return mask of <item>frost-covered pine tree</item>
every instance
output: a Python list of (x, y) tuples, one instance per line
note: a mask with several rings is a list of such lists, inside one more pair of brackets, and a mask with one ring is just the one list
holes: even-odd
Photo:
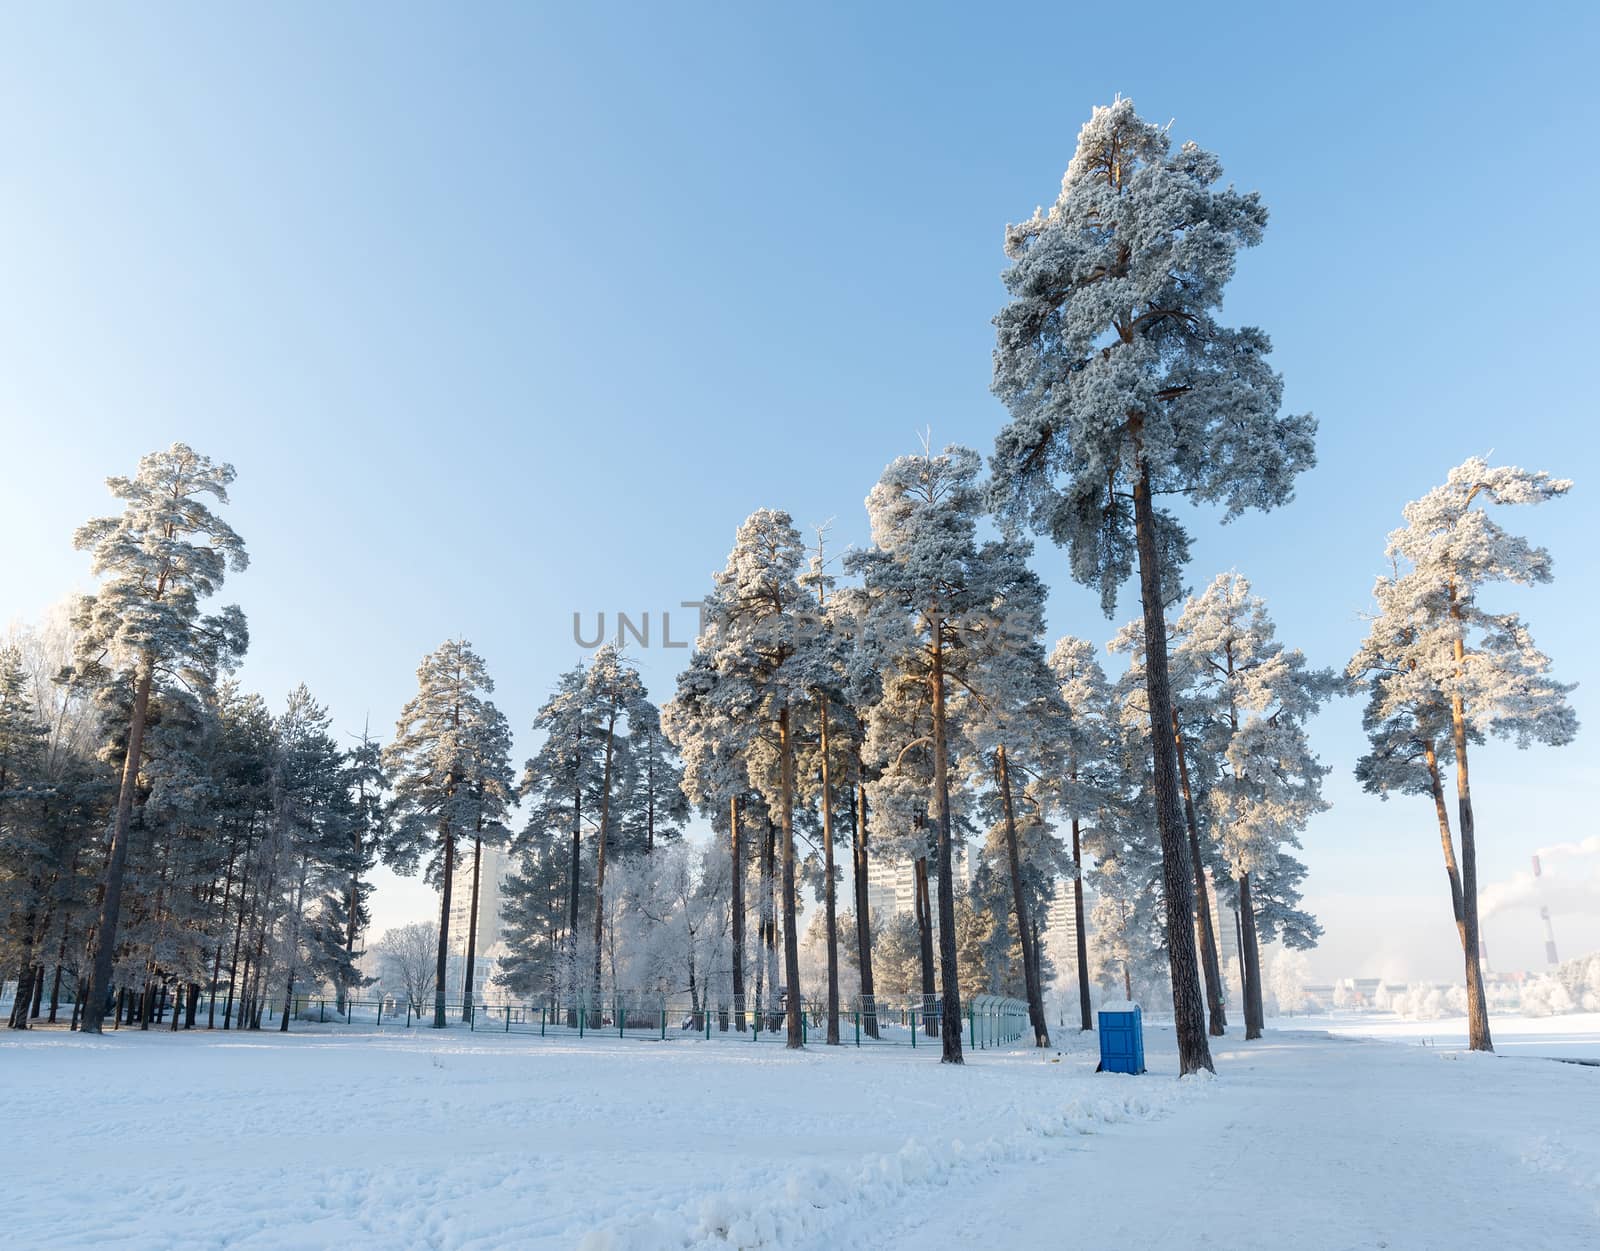
[[(1045, 589), (1025, 563), (1031, 547), (1023, 543), (986, 544), (983, 560), (994, 583), (1006, 587), (1005, 610), (973, 641), (979, 659), (968, 680), (968, 710), (963, 731), (972, 748), (973, 763), (991, 776), (1001, 844), (1022, 969), (1022, 984), (1036, 1046), (1049, 1047), (1036, 919), (1049, 899), (1062, 864), (1058, 841), (1046, 825), (1047, 797), (1059, 790), (1059, 780), (1071, 765), (1064, 751), (1069, 730), (1067, 712), (1043, 648)], [(997, 941), (1006, 928), (997, 920)]]
[[(1578, 728), (1565, 686), (1549, 676), (1550, 663), (1517, 613), (1493, 613), (1479, 601), (1482, 589), (1498, 582), (1531, 585), (1552, 580), (1550, 553), (1503, 529), (1487, 510), (1488, 505), (1536, 504), (1566, 494), (1572, 482), (1509, 466), (1493, 467), (1476, 457), (1451, 470), (1446, 483), (1404, 508), (1405, 525), (1391, 533), (1386, 551), (1395, 572), (1379, 579), (1373, 592), (1378, 606), (1367, 638), (1349, 667), (1350, 676), (1365, 680), (1371, 692), (1364, 720), (1373, 749), (1357, 766), (1357, 775), (1370, 792), (1428, 793), (1433, 801), (1464, 959), (1470, 1047), (1493, 1051), (1481, 971), (1476, 871), (1476, 830), (1471, 796), (1468, 745), (1490, 736), (1511, 738), (1521, 747), (1570, 743)], [(1456, 855), (1440, 774), (1449, 762), (1455, 763), (1460, 854)]]
[(1090, 953), (1103, 988), (1112, 989), (1119, 979), (1127, 995), (1163, 1008), (1170, 994), (1170, 964), (1161, 844), (1156, 820), (1146, 683), (1137, 664), (1121, 675), (1111, 690), (1113, 715), (1107, 719), (1112, 744), (1094, 826), (1084, 833), (1083, 846), (1094, 862), (1088, 877), (1096, 892)]
[[(1169, 656), (1173, 700), (1172, 735), (1183, 807), (1195, 901), (1194, 914), (1197, 953), (1202, 973), (1211, 1036), (1223, 1036), (1226, 1031), (1226, 990), (1213, 929), (1206, 868), (1223, 869), (1213, 839), (1201, 839), (1201, 812), (1206, 783), (1217, 770), (1211, 756), (1193, 750), (1198, 728), (1193, 722), (1189, 685), (1192, 676), (1182, 655)], [(1124, 729), (1141, 737), (1147, 744), (1151, 727), (1145, 681), (1142, 620), (1124, 624), (1107, 646), (1110, 651), (1129, 655), (1131, 659), (1127, 680), (1119, 683), (1127, 702), (1123, 713), (1137, 712), (1132, 718), (1124, 715)]]
[(348, 928), (344, 903), (355, 860), (350, 824), (351, 811), (345, 782), (344, 757), (331, 732), (331, 718), (302, 683), (290, 692), (285, 712), (278, 720), (278, 750), (271, 781), (274, 841), (282, 865), (276, 877), (280, 885), (279, 948), (283, 971), (283, 1008), (279, 1028), (286, 1032), (298, 983), (302, 976), (313, 985), (327, 980), (343, 986), (356, 978), (345, 940)]
[(1116, 734), (1112, 692), (1092, 643), (1070, 635), (1057, 641), (1048, 660), (1065, 710), (1059, 731), (1062, 762), (1062, 800), (1070, 821), (1075, 913), (1075, 943), (1081, 1031), (1093, 1030), (1086, 914), (1083, 880), (1083, 828), (1105, 807), (1116, 786), (1115, 746)]
[[(0, 648), (0, 951), (15, 952), (17, 989), (9, 1027), (26, 1030), (36, 976), (42, 976), (36, 947), (43, 934), (47, 900), (47, 879), (56, 868), (41, 807), (50, 789), (44, 777), (48, 732), (38, 719), (29, 691), (19, 648)], [(9, 970), (0, 966), (0, 980)]]
[[(887, 649), (881, 692), (870, 708), (862, 757), (872, 780), (867, 787), (868, 802), (863, 805), (876, 855), (911, 865), (914, 888), (913, 917), (917, 979), (927, 1033), (936, 1033), (938, 1026), (933, 906), (929, 883), (929, 859), (938, 855), (930, 840), (933, 785), (933, 765), (930, 689), (914, 653)], [(894, 942), (894, 923), (885, 922), (885, 937)], [(947, 709), (947, 734), (951, 718)], [(886, 615), (880, 607), (874, 615)]]
[(402, 710), (392, 742), (382, 751), (383, 763), (393, 789), (392, 819), (386, 840), (385, 859), (397, 872), (412, 873), (426, 857), (428, 880), (438, 885), (441, 900), (434, 989), (434, 1028), (446, 1028), (446, 980), (450, 900), (460, 838), (476, 828), (480, 802), (472, 784), (479, 757), (476, 742), (495, 714), (486, 696), (494, 689), (483, 660), (464, 639), (450, 640), (424, 658), (418, 670), (418, 692)]
[(1231, 572), (1218, 575), (1202, 594), (1189, 600), (1176, 626), (1175, 662), (1191, 677), (1187, 699), (1194, 714), (1203, 718), (1200, 747), (1227, 764), (1209, 795), (1210, 820), (1236, 882), (1243, 934), (1244, 1000), (1247, 1039), (1259, 1038), (1264, 1021), (1260, 940), (1251, 877), (1272, 866), (1286, 847), (1297, 847), (1308, 818), (1327, 807), (1321, 796), (1321, 779), (1327, 772), (1310, 747), (1305, 724), (1340, 685), (1332, 672), (1310, 670), (1301, 651), (1283, 648), (1264, 604), (1241, 574)]
[(854, 554), (849, 567), (862, 573), (890, 655), (895, 653), (902, 678), (926, 686), (932, 759), (932, 812), (937, 860), (941, 1011), (944, 1063), (962, 1063), (960, 996), (953, 871), (954, 840), (951, 803), (951, 755), (960, 738), (951, 732), (949, 700), (952, 685), (974, 686), (982, 659), (982, 641), (992, 636), (1007, 614), (1031, 601), (1036, 591), (1024, 566), (1006, 557), (1005, 544), (980, 544), (976, 527), (985, 510), (979, 479), (982, 459), (971, 449), (951, 445), (942, 452), (901, 457), (888, 466), (866, 500), (875, 548)]
[(622, 844), (629, 850), (646, 854), (681, 839), (688, 816), (688, 804), (683, 788), (683, 767), (671, 740), (662, 730), (660, 709), (648, 700), (641, 700), (630, 713), (627, 760), (629, 771), (623, 791), (623, 803), (618, 823)]
[[(345, 948), (352, 967), (359, 954), (355, 944), (369, 922), (367, 901), (370, 890), (368, 875), (376, 864), (380, 847), (385, 836), (387, 780), (383, 770), (381, 744), (370, 735), (369, 727), (364, 725), (360, 741), (347, 755), (345, 781), (350, 807), (349, 831), (351, 872), (345, 899), (346, 927)], [(359, 984), (359, 976), (349, 982), (340, 982), (336, 988), (338, 1009), (343, 1012), (347, 993)]]
[[(1140, 120), (1129, 100), (1096, 109), (1083, 130), (1054, 205), (1006, 231), (1008, 305), (998, 314), (993, 389), (1012, 413), (995, 446), (993, 489), (1001, 516), (1067, 547), (1074, 578), (1100, 589), (1104, 611), (1113, 612), (1117, 590), (1137, 568), (1143, 605), (1150, 717), (1169, 727), (1172, 709), (1166, 657), (1165, 603), (1177, 597), (1188, 539), (1177, 519), (1154, 503), (1162, 493), (1223, 504), (1230, 519), (1250, 507), (1271, 508), (1290, 499), (1294, 477), (1313, 462), (1314, 422), (1307, 416), (1280, 417), (1281, 381), (1268, 365), (1269, 342), (1261, 330), (1221, 326), (1215, 317), (1239, 250), (1259, 243), (1267, 216), (1259, 196), (1216, 187), (1222, 170), (1217, 158), (1188, 142), (1173, 152), (1166, 130)], [(1211, 1066), (1194, 940), (1186, 921), (1193, 895), (1171, 734), (1155, 733), (1155, 779), (1181, 1073)]]
[[(556, 688), (537, 712), (532, 727), (542, 737), (534, 754), (526, 760), (518, 794), (528, 805), (528, 820), (511, 845), (512, 853), (523, 861), (524, 872), (511, 879), (507, 907), (517, 914), (510, 971), (526, 994), (532, 985), (523, 979), (519, 965), (528, 954), (523, 947), (540, 928), (535, 920), (537, 897), (557, 876), (565, 894), (566, 914), (561, 934), (546, 937), (561, 944), (560, 967), (549, 989), (567, 994), (569, 1023), (577, 1026), (577, 1002), (580, 992), (578, 965), (583, 833), (597, 827), (603, 739), (595, 724), (595, 713), (583, 665), (561, 674)], [(568, 855), (556, 858), (549, 843), (555, 830), (566, 831)]]
[(737, 1032), (746, 1030), (745, 966), (746, 946), (745, 888), (751, 851), (746, 833), (749, 806), (755, 800), (744, 758), (757, 729), (750, 721), (731, 722), (722, 710), (724, 703), (715, 697), (719, 679), (711, 654), (698, 650), (679, 678), (675, 696), (662, 710), (662, 729), (683, 759), (682, 792), (712, 821), (713, 829), (727, 837), (730, 883), (730, 985)]
[(82, 600), (76, 623), (81, 631), (77, 677), (91, 681), (109, 673), (124, 674), (133, 684), (132, 710), (92, 952), (81, 1030), (100, 1033), (115, 959), (131, 822), (152, 689), (160, 674), (209, 658), (218, 664), (242, 653), (245, 643), (244, 618), (235, 606), (213, 617), (202, 617), (199, 604), (221, 585), (228, 570), (242, 571), (249, 563), (242, 540), (206, 503), (207, 497), (224, 504), (235, 471), (178, 443), (142, 458), (136, 476), (108, 478), (110, 492), (125, 503), (121, 515), (87, 521), (73, 536), (76, 548), (92, 552), (91, 572), (103, 579), (99, 592)]
[(472, 725), (469, 740), (468, 788), (471, 805), (472, 863), (467, 938), (463, 975), (462, 1020), (471, 1022), (475, 1008), (475, 984), (483, 847), (502, 845), (510, 835), (504, 822), (513, 801), (515, 785), (510, 759), (511, 731), (505, 717), (491, 702), (483, 701), (477, 721)]
[[(839, 1015), (840, 1003), (837, 885), (838, 876), (835, 861), (835, 793), (855, 759), (861, 728), (851, 701), (857, 662), (851, 601), (836, 595), (837, 579), (828, 572), (825, 526), (818, 526), (807, 572), (798, 579), (803, 588), (817, 595), (817, 627), (811, 650), (811, 666), (814, 676), (812, 711), (817, 737), (802, 754), (802, 794), (816, 796), (820, 811), (822, 917), (826, 972), (826, 1044), (840, 1045)], [(870, 979), (870, 959), (866, 966)]]
[(745, 757), (752, 787), (762, 791), (779, 816), (778, 826), (788, 1047), (799, 1048), (803, 1042), (796, 905), (795, 802), (795, 722), (810, 699), (815, 680), (812, 651), (816, 636), (815, 600), (798, 583), (806, 552), (788, 513), (761, 508), (740, 525), (730, 556), (702, 610), (703, 626), (696, 645), (718, 677), (708, 694), (719, 717), (760, 728), (760, 738), (752, 740)]
[(649, 721), (652, 711), (636, 667), (622, 656), (618, 648), (608, 643), (595, 653), (585, 675), (587, 702), (592, 709), (601, 747), (601, 767), (595, 884), (594, 959), (591, 987), (595, 1004), (601, 1002), (602, 938), (606, 908), (605, 881), (608, 845), (618, 812), (613, 809), (619, 778), (628, 768), (628, 727), (638, 720)]

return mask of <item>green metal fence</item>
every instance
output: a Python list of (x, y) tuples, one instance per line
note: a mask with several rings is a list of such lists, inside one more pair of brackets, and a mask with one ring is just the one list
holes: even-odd
[[(478, 1032), (537, 1034), (541, 1037), (675, 1039), (786, 1043), (787, 1039), (787, 1001), (755, 998), (704, 1004), (684, 995), (645, 991), (626, 991), (568, 1001), (553, 997), (537, 1001), (491, 1001), (465, 1008), (459, 1000), (445, 1003), (446, 1026)], [(856, 1001), (840, 1006), (839, 1042), (857, 1047), (901, 1046), (911, 1048), (938, 1046), (944, 1017), (941, 999)], [(431, 1026), (436, 1012), (432, 1000), (420, 1005), (387, 996), (381, 999), (296, 999), (291, 1020), (326, 1025), (359, 1025), (381, 1029), (404, 1029)], [(963, 1040), (968, 1047), (981, 1050), (1009, 1045), (1025, 1038), (1030, 1026), (1025, 1002), (998, 996), (977, 996), (961, 1006)], [(809, 999), (801, 1004), (802, 1042), (815, 1043), (827, 1038), (826, 1005)]]
[[(572, 1038), (611, 1037), (665, 1041), (671, 1039), (784, 1044), (787, 1040), (787, 999), (767, 996), (708, 1001), (682, 994), (635, 990), (567, 1000), (553, 997), (532, 1001), (489, 1001), (467, 1007), (459, 1000), (445, 1002), (447, 1028)], [(857, 1047), (939, 1048), (943, 1016), (942, 1001), (938, 997), (849, 1001), (840, 1006), (839, 1044)], [(436, 1013), (433, 999), (418, 1003), (397, 996), (338, 998), (297, 995), (290, 1008), (290, 1026), (363, 1027), (383, 1031), (430, 1027)], [(1025, 1002), (997, 996), (977, 996), (961, 1004), (963, 1041), (971, 1049), (1003, 1047), (1028, 1037), (1029, 1023)], [(827, 1009), (822, 1001), (804, 1000), (801, 1006), (802, 1042), (819, 1044), (827, 1038)], [(168, 1029), (178, 1006), (162, 1002), (152, 1005), (151, 1028)], [(262, 1027), (282, 1025), (282, 999), (264, 1005)], [(212, 1017), (209, 996), (202, 996), (196, 1007), (194, 1028), (205, 1029)], [(220, 1029), (226, 1008), (220, 995), (214, 1020)], [(114, 1018), (109, 1028), (128, 1028)]]

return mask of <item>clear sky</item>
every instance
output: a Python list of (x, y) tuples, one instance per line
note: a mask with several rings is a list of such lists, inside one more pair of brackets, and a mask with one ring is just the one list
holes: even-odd
[[(786, 507), (803, 526), (833, 518), (839, 543), (866, 539), (862, 498), (888, 459), (913, 449), (918, 429), (988, 451), (1005, 413), (987, 391), (1003, 227), (1053, 199), (1082, 120), (1117, 93), (1222, 156), (1230, 180), (1262, 192), (1273, 213), (1265, 244), (1244, 259), (1224, 315), (1272, 334), (1290, 408), (1320, 416), (1319, 460), (1290, 509), (1225, 526), (1199, 515), (1190, 585), (1237, 566), (1269, 600), (1284, 639), (1326, 666), (1350, 657), (1398, 509), (1472, 453), (1577, 478), (1571, 497), (1509, 520), (1553, 549), (1557, 582), (1497, 600), (1523, 610), (1575, 693), (1585, 732), (1565, 750), (1484, 749), (1474, 773), (1484, 883), (1510, 879), (1537, 846), (1594, 835), (1598, 439), (1593, 432), (1597, 184), (1593, 6), (1142, 6), (1130, 11), (805, 5), (786, 14), (693, 6), (273, 6), (270, 12), (178, 5), (11, 8), (0, 40), (0, 523), (6, 536), (0, 622), (30, 620), (89, 579), (71, 529), (111, 506), (102, 479), (177, 438), (239, 469), (231, 517), (254, 565), (226, 589), (248, 611), (254, 643), (242, 677), (276, 704), (303, 679), (349, 732), (391, 727), (425, 651), (462, 633), (486, 656), (525, 756), (533, 711), (576, 655), (573, 612), (653, 616), (703, 592), (742, 518), (758, 506)], [(1308, 831), (1309, 899), (1329, 927), (1315, 973), (1452, 977), (1459, 962), (1427, 803), (1368, 800), (1349, 778), (1362, 742), (1353, 699), (1317, 723), (1333, 808)], [(1574, 900), (1555, 920), (1568, 955), (1600, 946), (1600, 856), (1552, 860)], [(1095, 594), (1068, 581), (1062, 554), (1045, 548), (1034, 562), (1052, 586), (1052, 630), (1109, 638)], [(1543, 954), (1535, 915), (1511, 909), (1485, 919), (1492, 964), (1536, 967)], [(421, 888), (386, 878), (376, 901), (379, 928), (429, 911)], [(665, 698), (685, 651), (639, 652), (652, 692)]]

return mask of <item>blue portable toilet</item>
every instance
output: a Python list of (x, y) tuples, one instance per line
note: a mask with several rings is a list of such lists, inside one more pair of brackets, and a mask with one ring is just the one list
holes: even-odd
[(1103, 1004), (1098, 1014), (1101, 1058), (1098, 1071), (1140, 1074), (1145, 1072), (1141, 1009), (1135, 1002)]

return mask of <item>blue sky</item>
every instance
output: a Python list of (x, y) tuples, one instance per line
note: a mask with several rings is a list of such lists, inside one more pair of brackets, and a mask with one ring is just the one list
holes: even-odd
[[(28, 620), (89, 578), (70, 531), (109, 505), (101, 480), (178, 437), (239, 468), (231, 516), (254, 562), (228, 589), (250, 616), (254, 643), (243, 677), (275, 702), (304, 679), (348, 730), (391, 726), (423, 652), (462, 633), (487, 657), (525, 754), (532, 712), (575, 655), (572, 613), (667, 610), (703, 591), (743, 517), (758, 506), (786, 507), (802, 525), (833, 518), (839, 543), (865, 540), (862, 498), (888, 459), (913, 449), (919, 429), (987, 451), (1005, 414), (987, 390), (1003, 226), (1054, 198), (1080, 122), (1117, 92), (1222, 156), (1230, 180), (1262, 192), (1274, 215), (1265, 243), (1243, 261), (1224, 314), (1272, 334), (1290, 408), (1320, 416), (1320, 460), (1291, 508), (1224, 527), (1198, 516), (1191, 586), (1236, 566), (1269, 598), (1283, 637), (1323, 665), (1343, 665), (1364, 631), (1359, 618), (1400, 507), (1474, 452), (1577, 478), (1572, 497), (1512, 521), (1554, 550), (1557, 583), (1499, 601), (1524, 610), (1593, 724), (1597, 444), (1590, 419), (1596, 265), (1592, 12), (1579, 5), (1315, 10), (1148, 6), (1114, 22), (1064, 6), (1001, 16), (966, 8), (802, 9), (788, 15), (726, 8), (282, 6), (252, 14), (180, 6), (13, 10), (0, 43), (0, 518), (9, 538), (0, 621)], [(1316, 971), (1450, 977), (1452, 935), (1427, 805), (1367, 800), (1348, 778), (1360, 744), (1358, 703), (1346, 700), (1317, 725), (1334, 807), (1308, 833), (1309, 893), (1330, 928)], [(1537, 846), (1592, 834), (1593, 736), (1560, 751), (1484, 750), (1475, 774), (1484, 882), (1508, 878)], [(1094, 594), (1067, 581), (1060, 553), (1040, 550), (1055, 632), (1109, 637)], [(1541, 958), (1532, 914), (1508, 913), (1485, 922), (1492, 960), (1511, 968)], [(379, 925), (427, 910), (418, 886), (384, 885)], [(1571, 952), (1600, 945), (1600, 915), (1556, 917)], [(667, 694), (683, 651), (640, 654), (654, 693)]]

